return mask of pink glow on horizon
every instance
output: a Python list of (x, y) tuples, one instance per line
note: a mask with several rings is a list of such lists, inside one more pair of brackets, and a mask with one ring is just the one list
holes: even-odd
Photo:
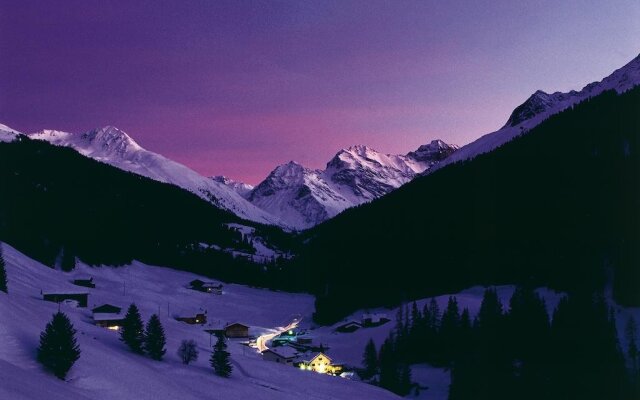
[(406, 153), (435, 138), (461, 145), (502, 126), (511, 110), (537, 89), (549, 91), (579, 89), (585, 84), (604, 77), (639, 54), (640, 2), (621, 0), (615, 7), (599, 1), (490, 2), (372, 1), (275, 2), (271, 1), (71, 1), (65, 2), (0, 0), (0, 122), (27, 133), (47, 128), (78, 132), (112, 124), (127, 132), (144, 147), (190, 166), (204, 175), (222, 175), (256, 184), (277, 165), (293, 159), (311, 168), (322, 168), (340, 148), (363, 143), (385, 153)]

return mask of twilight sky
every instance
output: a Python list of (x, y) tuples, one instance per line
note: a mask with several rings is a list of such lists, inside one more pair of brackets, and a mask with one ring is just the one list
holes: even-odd
[(222, 174), (254, 184), (263, 179), (274, 166), (292, 159), (311, 167), (322, 167), (338, 149), (354, 144), (366, 144), (386, 153), (405, 153), (435, 138), (462, 145), (503, 125), (511, 110), (537, 89), (548, 91), (578, 89), (624, 65), (640, 52), (640, 4), (639, 0), (581, 1), (428, 1), (241, 1), (136, 1), (58, 1), (0, 0), (0, 122), (27, 133), (46, 128), (82, 132), (99, 126), (114, 125), (126, 131), (144, 147), (185, 164), (206, 175)]

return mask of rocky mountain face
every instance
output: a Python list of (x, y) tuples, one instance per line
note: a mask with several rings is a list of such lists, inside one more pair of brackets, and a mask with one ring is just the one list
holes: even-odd
[(419, 174), (427, 170), (456, 150), (456, 146), (449, 145), (439, 140), (435, 140), (405, 155), (383, 154), (367, 146), (359, 145), (340, 150), (327, 164), (325, 170), (312, 170), (292, 161), (278, 167), (246, 197), (253, 204), (277, 217), (286, 224), (298, 229), (309, 228), (333, 217), (345, 209), (370, 201), (386, 194), (406, 183)]
[(605, 91), (612, 90), (622, 94), (640, 83), (640, 54), (634, 59), (599, 82), (594, 82), (586, 85), (580, 91), (556, 92), (549, 94), (540, 90), (531, 95), (526, 101), (514, 109), (504, 126), (494, 132), (484, 135), (475, 141), (464, 146), (441, 162), (434, 170), (455, 162), (470, 159), (480, 154), (488, 152), (496, 148), (518, 136), (527, 132), (548, 118), (587, 99), (597, 96)]

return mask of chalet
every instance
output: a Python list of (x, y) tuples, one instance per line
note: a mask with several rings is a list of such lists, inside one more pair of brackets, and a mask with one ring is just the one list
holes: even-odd
[(229, 324), (225, 327), (225, 335), (229, 338), (245, 338), (249, 337), (249, 326), (241, 323), (236, 322)]
[(334, 363), (330, 357), (320, 351), (307, 360), (303, 360), (297, 363), (297, 366), (302, 369), (313, 371), (319, 373), (325, 373), (334, 375), (338, 375), (342, 372), (343, 368), (341, 364)]
[(280, 346), (282, 347), (268, 349), (262, 352), (263, 358), (265, 360), (289, 365), (293, 365), (293, 364), (297, 357), (298, 351), (290, 346)]
[(390, 320), (385, 313), (367, 313), (362, 315), (362, 327), (374, 327), (382, 325), (390, 321)]
[(209, 282), (203, 281), (199, 279), (195, 279), (189, 283), (189, 288), (193, 290), (201, 291), (201, 292), (217, 294), (222, 294), (223, 285), (219, 283)]
[(350, 333), (355, 331), (361, 328), (362, 324), (361, 323), (357, 321), (352, 320), (344, 323), (335, 328), (336, 333), (337, 332), (346, 333)]
[(78, 307), (87, 307), (88, 301), (88, 293), (84, 292), (62, 291), (58, 292), (47, 292), (43, 293), (43, 300), (58, 303), (62, 302), (65, 300), (73, 300), (78, 302)]
[(75, 279), (71, 282), (75, 285), (89, 288), (95, 288), (96, 286), (94, 282), (92, 277), (81, 277), (79, 278)]
[(198, 313), (194, 316), (182, 316), (176, 317), (176, 320), (187, 323), (188, 324), (204, 324), (207, 322), (207, 318), (205, 313)]
[(103, 304), (103, 305), (96, 307), (92, 309), (92, 313), (97, 314), (119, 314), (122, 310), (121, 308), (110, 304)]
[(121, 315), (117, 314), (107, 313), (94, 313), (93, 318), (95, 325), (101, 327), (106, 328), (112, 330), (120, 330), (121, 327), (124, 321), (124, 319)]

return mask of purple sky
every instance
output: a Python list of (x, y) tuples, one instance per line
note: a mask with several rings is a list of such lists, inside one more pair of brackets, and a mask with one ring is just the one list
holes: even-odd
[(27, 133), (45, 128), (81, 131), (112, 124), (126, 131), (144, 147), (185, 164), (206, 175), (221, 174), (252, 183), (262, 180), (275, 165), (294, 159), (310, 167), (322, 167), (338, 149), (354, 144), (366, 144), (386, 153), (405, 153), (435, 138), (462, 145), (503, 125), (511, 110), (537, 89), (549, 91), (579, 89), (588, 82), (599, 80), (640, 53), (640, 3), (636, 0), (602, 1), (465, 1), (217, 1), (0, 1), (0, 122)]

